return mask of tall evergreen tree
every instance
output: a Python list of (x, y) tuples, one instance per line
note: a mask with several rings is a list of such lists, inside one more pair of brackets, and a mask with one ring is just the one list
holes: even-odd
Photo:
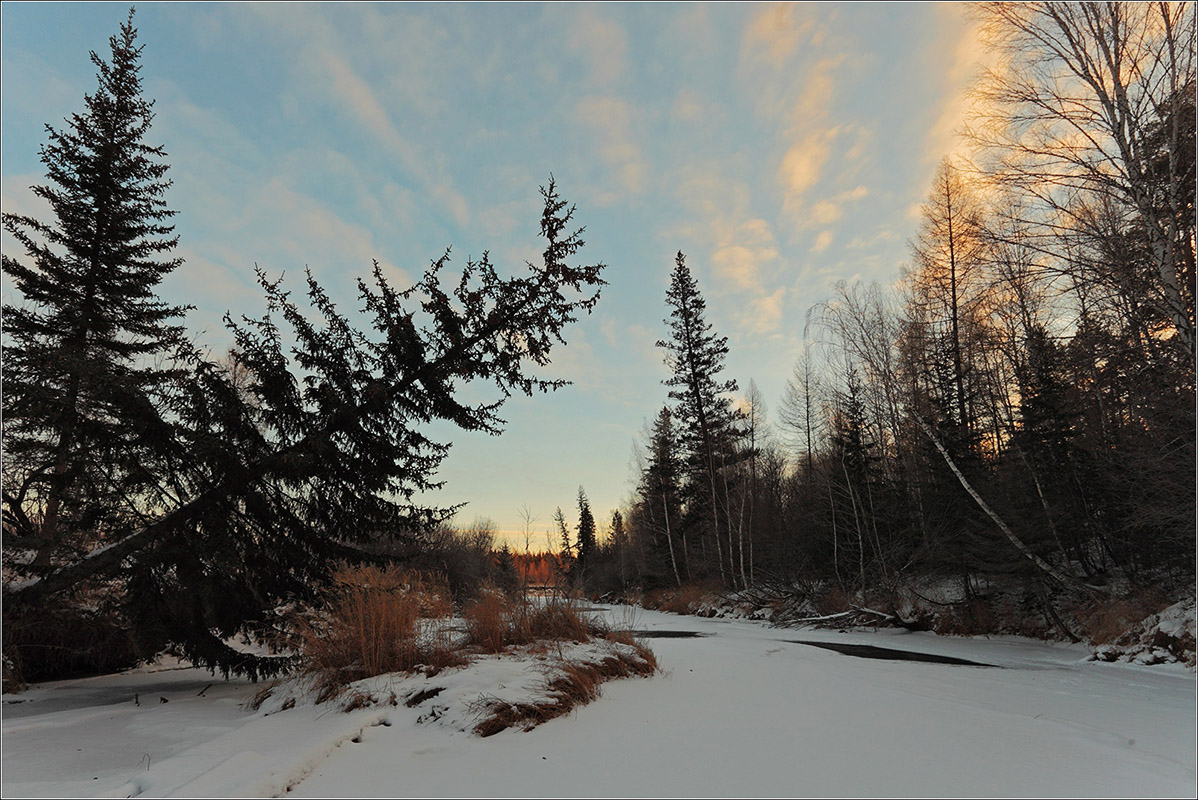
[(185, 309), (158, 301), (154, 289), (182, 260), (169, 256), (177, 241), (164, 197), (169, 185), (163, 147), (147, 144), (154, 104), (142, 96), (139, 47), (131, 13), (110, 41), (111, 59), (89, 54), (99, 71), (97, 91), (85, 96), (84, 110), (71, 116), (62, 130), (47, 125), (48, 142), (40, 149), (48, 183), (31, 188), (51, 207), (52, 219), (42, 221), (26, 215), (3, 214), (3, 224), (25, 251), (26, 260), (3, 254), (3, 269), (12, 279), (23, 303), (4, 307), (3, 411), (4, 467), (4, 527), (6, 556), (29, 552), (36, 575), (92, 546), (105, 544), (114, 528), (130, 524), (161, 499), (161, 489), (150, 473), (163, 437), (170, 433), (159, 412), (179, 372), (168, 365), (183, 341), (179, 321)]
[(666, 574), (671, 575), (675, 584), (681, 586), (683, 573), (689, 578), (689, 562), (680, 506), (680, 485), (681, 473), (680, 454), (671, 412), (664, 405), (650, 429), (649, 461), (642, 473), (639, 486), (641, 524), (648, 528), (649, 549), (646, 582), (649, 589), (667, 582)]
[(670, 387), (669, 397), (677, 403), (675, 415), (679, 425), (686, 459), (688, 509), (693, 513), (699, 508), (705, 508), (719, 572), (727, 579), (724, 555), (731, 559), (732, 549), (730, 531), (726, 531), (727, 541), (721, 541), (721, 523), (727, 529), (726, 515), (720, 506), (717, 488), (717, 473), (729, 444), (733, 412), (727, 394), (736, 390), (736, 380), (722, 380), (720, 376), (728, 351), (727, 338), (717, 335), (705, 318), (706, 305), (682, 252), (678, 252), (667, 297), (671, 317), (664, 322), (669, 326), (670, 338), (656, 343), (667, 351), (667, 364), (673, 374), (664, 383)]
[(580, 486), (578, 492), (579, 521), (578, 526), (578, 569), (580, 582), (585, 584), (588, 576), (587, 569), (592, 563), (596, 550), (596, 531), (594, 518), (589, 505), (589, 501), (582, 486)]
[(556, 554), (555, 567), (559, 579), (566, 584), (573, 584), (577, 573), (577, 561), (574, 554), (575, 546), (571, 543), (568, 525), (563, 511), (560, 506), (555, 509), (554, 520), (561, 543), (559, 552)]
[(625, 528), (623, 516), (618, 508), (612, 512), (608, 549), (617, 563), (621, 591), (627, 588), (629, 569), (629, 557), (628, 536)]

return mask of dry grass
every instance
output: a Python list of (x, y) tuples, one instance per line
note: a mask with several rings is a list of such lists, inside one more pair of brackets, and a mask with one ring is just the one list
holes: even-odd
[(496, 653), (505, 649), (511, 637), (513, 603), (502, 592), (491, 587), (482, 589), (478, 598), (467, 605), (463, 611), (468, 641), (483, 652)]
[[(537, 605), (523, 598), (514, 599), (494, 587), (486, 587), (463, 610), (466, 636), (455, 640), (450, 623), (453, 609), (446, 586), (418, 573), (372, 567), (340, 568), (320, 610), (295, 613), (289, 619), (290, 645), (301, 652), (299, 682), (314, 693), (317, 705), (342, 696), (345, 711), (374, 702), (351, 684), (364, 678), (391, 673), (422, 673), (429, 678), (448, 667), (465, 666), (469, 653), (500, 653), (515, 645), (548, 652), (550, 642), (585, 642), (595, 637), (606, 638), (632, 647), (594, 664), (559, 664), (548, 689), (552, 701), (547, 704), (495, 704), (492, 717), (541, 722), (597, 697), (599, 682), (615, 677), (650, 674), (657, 669), (655, 656), (627, 632), (615, 633), (588, 618), (577, 601), (566, 599)], [(259, 708), (277, 687), (272, 683), (254, 697), (250, 705)], [(439, 692), (440, 688), (408, 700), (419, 703)]]
[(471, 647), (493, 654), (512, 646), (523, 646), (533, 651), (544, 651), (551, 641), (587, 642), (593, 638), (602, 638), (631, 648), (631, 654), (626, 650), (617, 651), (596, 662), (558, 662), (553, 668), (553, 676), (546, 685), (548, 700), (532, 703), (513, 703), (496, 700), (484, 705), (486, 717), (473, 728), (480, 736), (489, 736), (511, 727), (532, 728), (598, 698), (600, 684), (607, 680), (636, 675), (650, 675), (657, 670), (656, 657), (648, 647), (636, 641), (630, 631), (615, 631), (586, 617), (576, 600), (563, 599), (536, 606), (523, 599), (512, 600), (496, 590), (486, 591), (464, 611)]
[(272, 696), (275, 690), (279, 685), (280, 681), (273, 680), (263, 686), (253, 695), (250, 698), (245, 704), (249, 710), (258, 711), (268, 698)]
[(577, 602), (570, 600), (546, 604), (538, 607), (524, 606), (521, 624), (524, 629), (523, 635), (530, 641), (541, 640), (552, 640), (587, 641), (592, 635), (604, 635), (607, 631), (603, 626), (587, 620)]
[(688, 584), (676, 589), (659, 589), (646, 592), (641, 603), (646, 609), (663, 611), (685, 615), (694, 614), (705, 599), (709, 597), (714, 591), (711, 587), (700, 584)]
[(469, 645), (483, 653), (498, 653), (511, 646), (527, 645), (546, 640), (585, 642), (594, 636), (606, 633), (606, 629), (588, 620), (575, 600), (568, 599), (552, 601), (542, 605), (536, 605), (523, 598), (513, 600), (497, 589), (487, 588), (463, 610)]
[(453, 646), (447, 620), (453, 608), (444, 587), (422, 575), (393, 568), (361, 567), (343, 567), (337, 571), (324, 608), (320, 613), (296, 614), (290, 621), (295, 645), (301, 653), (301, 676), (316, 691), (318, 703), (336, 697), (350, 682), (381, 674), (445, 668), (466, 664), (466, 660)]
[(841, 588), (833, 586), (829, 586), (824, 588), (812, 597), (812, 605), (818, 614), (824, 616), (848, 611), (852, 605), (852, 600)]
[(1170, 605), (1167, 596), (1156, 587), (1149, 587), (1116, 599), (1091, 600), (1075, 610), (1074, 614), (1081, 624), (1083, 633), (1095, 646), (1114, 642), (1146, 618)]
[(521, 727), (527, 731), (542, 723), (563, 715), (580, 705), (584, 705), (599, 697), (601, 684), (605, 681), (624, 677), (652, 675), (658, 668), (654, 653), (641, 643), (634, 643), (635, 656), (622, 652), (614, 653), (597, 662), (570, 662), (556, 666), (557, 673), (547, 683), (548, 700), (537, 703), (521, 703), (495, 702), (488, 706), (486, 717), (475, 725), (474, 731), (481, 737), (490, 736), (512, 727)]

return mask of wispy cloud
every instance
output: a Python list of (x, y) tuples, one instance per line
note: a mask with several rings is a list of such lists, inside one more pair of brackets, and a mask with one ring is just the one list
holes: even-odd
[(723, 219), (717, 222), (717, 229), (722, 229), (712, 260), (717, 275), (741, 288), (761, 291), (763, 272), (776, 264), (780, 258), (771, 226), (764, 219), (754, 218), (735, 223)]
[(833, 145), (842, 129), (838, 124), (829, 127), (810, 131), (806, 133), (788, 149), (781, 162), (780, 173), (785, 195), (784, 210), (793, 214), (797, 212), (808, 194), (820, 181), (824, 167), (832, 154)]
[(665, 47), (685, 59), (691, 60), (704, 58), (717, 46), (720, 37), (715, 23), (712, 19), (709, 5), (702, 3), (670, 5), (671, 9), (676, 11), (663, 30), (663, 42)]
[(812, 246), (811, 251), (814, 253), (822, 252), (828, 248), (832, 242), (834, 238), (832, 231), (828, 230), (822, 230), (817, 236), (815, 241)]
[(736, 297), (732, 302), (746, 309), (746, 313), (733, 317), (742, 334), (757, 335), (771, 332), (782, 320), (781, 306), (787, 294), (774, 288), (787, 269), (770, 222), (751, 213), (749, 184), (742, 179), (727, 177), (719, 163), (691, 164), (671, 179), (675, 182), (675, 195), (693, 222), (674, 231), (670, 235), (699, 244), (699, 264), (708, 265), (715, 280), (712, 290)]
[(718, 113), (718, 104), (706, 102), (698, 92), (688, 87), (683, 87), (678, 90), (674, 98), (670, 113), (672, 119), (679, 122), (699, 122), (704, 121), (710, 123)]
[(743, 51), (749, 58), (766, 62), (775, 69), (780, 69), (796, 50), (804, 34), (810, 32), (815, 22), (808, 15), (808, 11), (804, 6), (787, 3), (774, 3), (760, 7), (747, 24), (743, 36)]
[(923, 160), (925, 167), (932, 167), (945, 157), (957, 158), (967, 153), (967, 147), (960, 134), (976, 102), (966, 90), (982, 68), (993, 63), (995, 56), (984, 44), (981, 21), (970, 17), (956, 4), (935, 5), (934, 21), (939, 39), (947, 44), (937, 55), (937, 69), (928, 74), (940, 76), (938, 100), (930, 111), (933, 117), (924, 141)]
[(869, 190), (863, 184), (852, 189), (841, 192), (828, 198), (817, 201), (811, 204), (805, 223), (806, 227), (826, 226), (839, 220), (843, 215), (846, 205), (864, 198), (869, 195)]
[(569, 30), (568, 41), (571, 51), (581, 53), (587, 61), (590, 69), (589, 79), (598, 87), (609, 87), (620, 79), (627, 70), (627, 35), (621, 25), (602, 17), (594, 7), (584, 6), (579, 9)]
[(742, 317), (740, 324), (742, 329), (749, 331), (760, 336), (775, 336), (779, 331), (784, 318), (785, 301), (787, 294), (786, 287), (780, 287), (767, 294), (761, 294), (751, 299), (746, 312)]
[(817, 121), (827, 118), (837, 90), (837, 72), (845, 63), (848, 57), (843, 52), (820, 59), (805, 70), (798, 97), (791, 109), (791, 125), (797, 129), (802, 129), (810, 121)]
[(581, 99), (575, 109), (575, 121), (590, 133), (594, 140), (598, 156), (613, 172), (622, 190), (630, 194), (639, 194), (644, 191), (648, 168), (633, 134), (634, 111), (629, 103), (620, 97), (593, 95)]
[[(340, 108), (371, 134), (398, 165), (414, 177), (424, 190), (440, 202), (460, 226), (468, 224), (470, 217), (469, 203), (443, 171), (436, 168), (434, 159), (400, 131), (389, 105), (436, 96), (424, 64), (411, 69), (404, 54), (413, 48), (426, 51), (430, 40), (441, 38), (420, 17), (386, 17), (368, 6), (349, 6), (354, 12), (349, 16), (339, 15), (338, 20), (346, 20), (354, 35), (372, 42), (371, 52), (383, 55), (383, 75), (391, 74), (385, 81), (368, 81), (351, 61), (354, 53), (361, 52), (361, 46), (352, 46), (326, 16), (320, 5), (276, 7), (254, 4), (251, 12), (260, 18), (264, 28), (299, 52), (293, 63), (293, 93), (289, 105), (297, 109), (307, 109), (314, 101)], [(405, 59), (399, 63), (387, 64), (389, 57)], [(437, 105), (442, 101), (425, 99), (425, 104)]]

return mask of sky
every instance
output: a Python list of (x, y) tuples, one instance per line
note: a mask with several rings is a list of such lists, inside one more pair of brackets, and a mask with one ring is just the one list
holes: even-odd
[[(667, 397), (667, 369), (655, 342), (666, 335), (665, 294), (677, 250), (683, 252), (707, 303), (708, 320), (730, 345), (724, 376), (757, 386), (769, 410), (777, 408), (802, 347), (808, 309), (828, 298), (837, 281), (896, 281), (938, 162), (957, 148), (967, 89), (982, 56), (975, 27), (960, 4), (298, 4), (147, 3), (136, 6), (144, 91), (157, 105), (150, 143), (165, 146), (182, 265), (160, 288), (165, 299), (195, 305), (187, 324), (216, 355), (232, 343), (221, 316), (264, 313), (255, 264), (299, 290), (307, 266), (343, 309), (355, 308), (355, 280), (377, 260), (396, 285), (408, 285), (449, 246), (458, 266), (487, 250), (502, 272), (539, 259), (539, 188), (552, 176), (586, 230), (579, 262), (606, 264), (604, 293), (593, 314), (577, 323), (542, 375), (574, 382), (555, 394), (513, 398), (501, 411), (508, 425), (498, 438), (434, 427), (453, 447), (438, 476), (446, 485), (431, 501), (466, 504), (456, 521), (488, 517), (501, 533), (521, 530), (523, 506), (534, 516), (532, 547), (543, 547), (556, 506), (574, 520), (578, 488), (585, 488), (601, 531), (635, 486), (635, 446)], [(3, 211), (46, 216), (29, 187), (44, 180), (38, 154), (48, 123), (58, 128), (96, 86), (89, 50), (107, 56), (128, 4), (4, 2), (0, 10), (0, 174)], [(6, 232), (3, 252), (21, 256)], [(19, 301), (5, 279), (4, 302)]]

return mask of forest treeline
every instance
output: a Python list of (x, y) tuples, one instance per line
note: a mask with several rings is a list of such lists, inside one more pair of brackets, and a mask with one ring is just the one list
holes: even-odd
[[(186, 331), (186, 309), (161, 302), (156, 287), (178, 266), (164, 147), (148, 143), (154, 103), (143, 97), (133, 12), (97, 65), (97, 88), (42, 148), (48, 219), (5, 213), (2, 223), (24, 254), (4, 253), (3, 266), (20, 302), (4, 306), (3, 398), (4, 673), (29, 679), (127, 666), (169, 648), (196, 664), (257, 677), (288, 669), (291, 660), (236, 646), (237, 637), (268, 638), (286, 604), (314, 601), (339, 564), (399, 563), (441, 575), (454, 594), (549, 583), (595, 594), (694, 585), (794, 593), (814, 583), (861, 597), (897, 592), (924, 578), (954, 580), (967, 598), (980, 578), (1005, 581), (1047, 604), (1063, 588), (1101, 598), (1139, 586), (1193, 587), (1195, 547), (1194, 281), (1195, 19), (1193, 4), (1003, 4), (977, 5), (998, 64), (975, 87), (970, 160), (945, 160), (931, 188), (899, 287), (844, 284), (796, 325), (809, 343), (771, 419), (752, 382), (744, 391), (724, 370), (731, 343), (708, 322), (705, 300), (684, 254), (677, 253), (666, 301), (662, 348), (671, 372), (644, 440), (635, 496), (609, 520), (596, 521), (580, 488), (576, 520), (557, 510), (552, 554), (497, 550), (487, 525), (459, 531), (447, 525), (456, 510), (424, 504), (449, 445), (421, 433), (435, 419), (468, 431), (500, 432), (503, 400), (564, 385), (536, 378), (578, 317), (596, 307), (604, 265), (578, 265), (583, 232), (552, 180), (542, 191), (542, 263), (506, 276), (487, 257), (455, 267), (446, 251), (411, 287), (393, 287), (378, 268), (357, 283), (361, 314), (346, 315), (309, 273), (298, 292), (259, 271), (265, 314), (225, 320), (235, 347), (215, 359)], [(467, 403), (454, 391), (491, 384), (492, 396)]]
[(637, 489), (619, 531), (604, 546), (612, 565), (595, 571), (596, 590), (611, 590), (616, 574), (644, 589), (703, 581), (729, 589), (776, 587), (783, 591), (814, 582), (857, 596), (887, 596), (921, 578), (956, 586), (955, 601), (967, 600), (983, 578), (1042, 599), (1068, 588), (1097, 597), (1139, 586), (1193, 587), (1195, 559), (1194, 237), (1195, 233), (1195, 24), (1193, 4), (1018, 4), (976, 6), (997, 64), (973, 87), (967, 158), (945, 159), (928, 191), (906, 269), (893, 285), (842, 283), (801, 322), (808, 344), (771, 419), (754, 384), (739, 389), (723, 367), (730, 343), (711, 328), (699, 285), (679, 252), (668, 293), (664, 350), (673, 375), (643, 441)]

